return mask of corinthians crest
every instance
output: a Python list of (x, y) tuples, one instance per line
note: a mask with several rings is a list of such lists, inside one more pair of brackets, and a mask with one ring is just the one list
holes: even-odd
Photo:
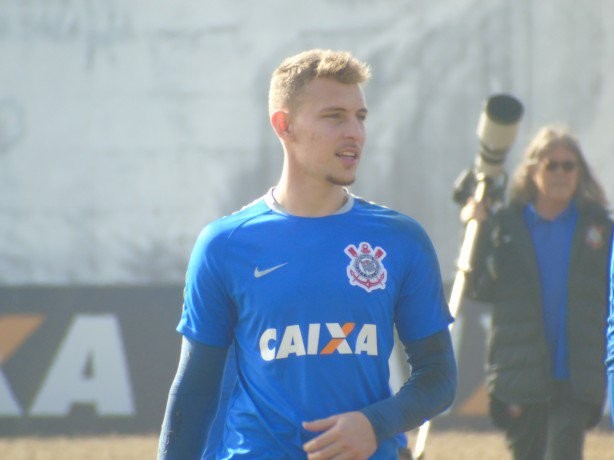
[(600, 248), (604, 245), (605, 241), (605, 227), (601, 225), (593, 224), (588, 230), (586, 234), (585, 241), (587, 245), (596, 250)]
[(385, 285), (387, 277), (387, 271), (381, 261), (386, 256), (386, 252), (380, 247), (371, 248), (370, 244), (365, 242), (361, 242), (358, 248), (353, 245), (347, 246), (344, 251), (351, 259), (346, 271), (351, 285), (359, 286), (369, 292), (376, 289), (385, 289)]

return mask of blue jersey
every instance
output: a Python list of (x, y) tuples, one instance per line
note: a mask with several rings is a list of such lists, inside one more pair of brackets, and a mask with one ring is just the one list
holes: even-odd
[[(218, 453), (218, 458), (304, 458), (303, 444), (318, 434), (302, 429), (301, 423), (349, 411), (355, 411), (390, 396), (388, 359), (393, 348), (395, 323), (402, 342), (419, 340), (442, 330), (452, 321), (443, 292), (439, 266), (431, 241), (418, 223), (405, 215), (351, 196), (340, 213), (324, 217), (310, 218), (289, 215), (279, 208), (269, 194), (236, 213), (215, 221), (203, 230), (196, 242), (187, 271), (184, 307), (178, 330), (188, 338), (213, 346), (235, 345), (238, 380), (228, 406), (226, 426)], [(392, 439), (381, 444), (372, 458), (396, 458), (397, 442)]]
[(612, 238), (610, 258), (609, 299), (609, 314), (607, 324), (607, 344), (606, 361), (608, 381), (608, 395), (610, 403), (610, 415), (613, 428), (614, 426), (614, 235), (613, 233)]

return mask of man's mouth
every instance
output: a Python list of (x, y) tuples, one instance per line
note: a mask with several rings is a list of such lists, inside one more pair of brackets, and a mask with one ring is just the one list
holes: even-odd
[(341, 152), (339, 152), (336, 154), (338, 157), (352, 159), (357, 159), (359, 156), (359, 154), (355, 152), (343, 151)]
[(358, 160), (360, 156), (361, 152), (359, 147), (354, 145), (345, 145), (336, 152), (336, 156), (342, 159), (353, 160)]

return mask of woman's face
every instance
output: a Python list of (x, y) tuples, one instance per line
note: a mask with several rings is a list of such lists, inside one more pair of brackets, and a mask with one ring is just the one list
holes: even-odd
[(537, 200), (545, 200), (552, 203), (565, 204), (571, 200), (575, 193), (578, 184), (579, 168), (580, 166), (576, 154), (563, 146), (557, 146), (547, 153), (534, 168), (531, 176), (537, 190)]

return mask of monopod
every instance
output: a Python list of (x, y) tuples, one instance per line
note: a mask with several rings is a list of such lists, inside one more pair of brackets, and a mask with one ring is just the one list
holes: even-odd
[[(498, 200), (502, 201), (507, 180), (504, 168), (505, 158), (515, 139), (523, 112), (523, 106), (515, 97), (505, 94), (498, 94), (487, 98), (478, 122), (477, 135), (480, 142), (480, 148), (473, 167), (463, 171), (455, 183), (454, 200), (463, 206), (470, 196), (479, 203), (486, 199), (492, 202)], [(454, 278), (449, 301), (450, 312), (453, 317), (457, 317), (464, 294), (468, 276), (472, 268), (473, 259), (481, 225), (476, 219), (470, 219), (466, 226), (456, 265), (456, 273)], [(413, 455), (415, 459), (423, 459), (430, 426), (430, 419), (420, 426), (417, 436)]]

